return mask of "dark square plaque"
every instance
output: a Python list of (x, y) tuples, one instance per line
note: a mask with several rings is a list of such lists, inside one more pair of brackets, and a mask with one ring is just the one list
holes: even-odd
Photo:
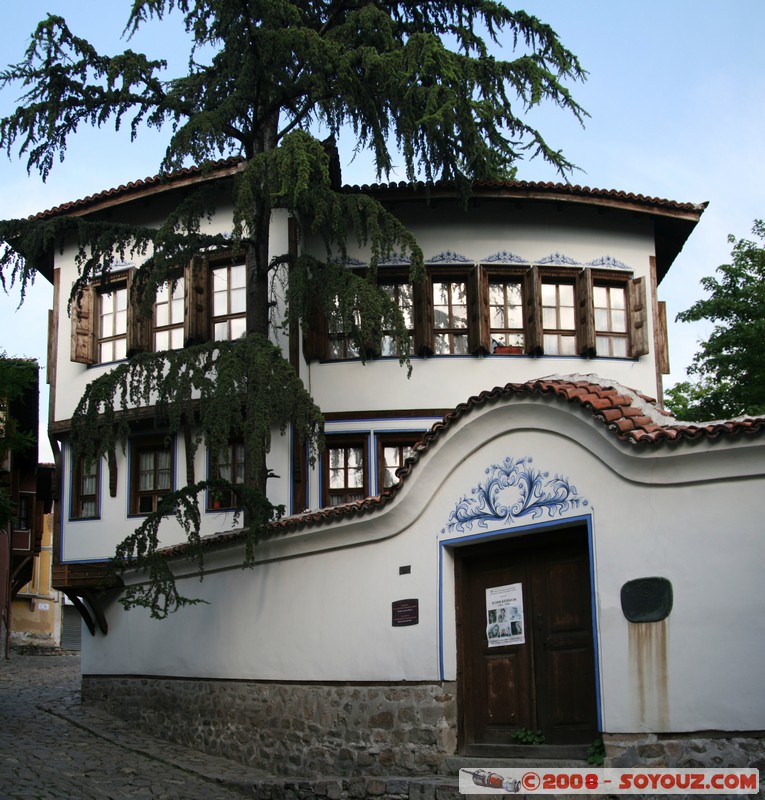
[(672, 609), (673, 603), (673, 594), (672, 585), (668, 579), (661, 577), (648, 577), (629, 581), (621, 587), (621, 602), (623, 613), (629, 622), (657, 622), (667, 618)]
[(419, 623), (419, 600), (415, 598), (413, 599), (405, 599), (392, 602), (392, 627), (415, 625)]

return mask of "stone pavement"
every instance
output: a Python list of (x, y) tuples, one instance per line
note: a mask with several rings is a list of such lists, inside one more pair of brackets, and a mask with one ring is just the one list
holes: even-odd
[(80, 658), (76, 655), (40, 656), (12, 654), (10, 660), (0, 659), (0, 797), (4, 800), (25, 800), (33, 798), (64, 800), (128, 800), (148, 798), (229, 800), (242, 797), (242, 790), (263, 775), (226, 759), (212, 757), (141, 734), (116, 718), (79, 704)]
[(460, 797), (455, 779), (336, 778), (308, 781), (272, 777), (228, 759), (209, 755), (144, 734), (129, 724), (95, 708), (79, 704), (80, 662), (79, 655), (22, 655), (13, 651), (9, 660), (0, 658), (0, 796), (1, 800), (224, 800), (245, 796), (265, 800), (341, 800), (373, 797), (382, 800), (455, 800)]

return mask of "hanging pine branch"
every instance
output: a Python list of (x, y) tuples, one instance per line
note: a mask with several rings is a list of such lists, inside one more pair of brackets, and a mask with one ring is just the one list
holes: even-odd
[[(113, 454), (129, 432), (133, 407), (158, 403), (172, 433), (190, 424), (194, 443), (216, 448), (234, 431), (246, 438), (245, 485), (260, 498), (267, 498), (267, 458), (272, 430), (294, 421), (309, 442), (320, 441), (320, 413), (270, 340), (277, 325), (305, 327), (316, 310), (335, 315), (362, 355), (374, 351), (384, 332), (393, 336), (406, 364), (407, 331), (400, 311), (376, 284), (376, 264), (393, 252), (407, 254), (412, 282), (424, 275), (422, 253), (410, 233), (382, 205), (364, 194), (342, 194), (325, 139), (352, 130), (358, 150), (372, 154), (377, 179), (388, 179), (395, 162), (401, 164), (408, 181), (446, 179), (468, 189), (473, 180), (507, 179), (521, 157), (538, 156), (566, 175), (573, 165), (526, 120), (529, 109), (550, 101), (581, 121), (587, 115), (570, 94), (569, 85), (586, 76), (575, 55), (564, 47), (552, 29), (526, 13), (489, 0), (384, 3), (347, 0), (134, 0), (125, 31), (128, 36), (152, 21), (171, 27), (180, 13), (191, 42), (187, 73), (165, 78), (165, 63), (130, 50), (108, 57), (74, 34), (60, 16), (49, 16), (38, 25), (23, 58), (0, 73), (0, 86), (21, 89), (18, 107), (0, 122), (0, 148), (23, 159), (45, 179), (82, 126), (127, 126), (134, 138), (147, 126), (169, 131), (162, 173), (235, 155), (242, 160), (235, 175), (178, 194), (164, 221), (141, 225), (119, 224), (93, 214), (1, 222), (0, 282), (18, 285), (23, 296), (36, 271), (66, 240), (76, 242), (78, 277), (70, 302), (75, 305), (87, 284), (107, 281), (115, 265), (129, 259), (137, 264), (133, 300), (148, 314), (158, 288), (177, 279), (177, 271), (222, 245), (240, 253), (246, 266), (247, 337), (240, 341), (189, 347), (183, 353), (139, 355), (90, 384), (74, 419), (72, 435), (79, 452)], [(270, 226), (274, 208), (286, 209), (306, 232), (324, 237), (327, 258), (320, 260), (271, 251)], [(146, 527), (123, 553), (132, 558), (138, 550), (155, 565), (142, 601), (154, 610), (178, 607), (179, 599), (155, 557), (160, 540)], [(371, 252), (366, 276), (346, 269), (348, 242), (356, 240)], [(224, 205), (232, 218), (228, 236), (206, 234), (205, 222)], [(273, 280), (287, 281), (284, 318), (274, 318)], [(192, 512), (180, 526), (192, 537), (199, 529)]]

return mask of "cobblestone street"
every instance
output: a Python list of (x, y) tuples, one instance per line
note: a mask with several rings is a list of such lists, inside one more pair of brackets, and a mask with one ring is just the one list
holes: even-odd
[(276, 777), (226, 758), (207, 754), (145, 734), (129, 723), (80, 702), (80, 659), (78, 655), (23, 655), (13, 652), (9, 660), (0, 658), (0, 800), (232, 800), (243, 796), (263, 800), (460, 800), (455, 778), (435, 777), (418, 778), (332, 777), (308, 779)]
[(131, 730), (127, 725), (94, 709), (84, 709), (79, 704), (80, 659), (77, 655), (45, 656), (20, 655), (14, 652), (9, 660), (0, 659), (0, 797), (4, 800), (94, 800), (148, 798), (222, 800), (242, 797), (237, 785), (245, 791), (258, 774), (237, 764), (153, 739)]

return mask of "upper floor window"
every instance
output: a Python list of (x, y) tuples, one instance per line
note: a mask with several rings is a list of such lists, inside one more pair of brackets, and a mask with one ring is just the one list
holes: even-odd
[(127, 286), (115, 287), (98, 294), (98, 341), (97, 346), (98, 360), (101, 364), (125, 359), (127, 351), (128, 293)]
[(27, 531), (32, 530), (35, 495), (30, 493), (20, 493), (16, 501), (15, 513), (13, 523), (14, 529), (18, 531)]
[[(209, 475), (211, 480), (222, 480), (234, 485), (243, 485), (245, 480), (245, 471), (244, 458), (245, 450), (243, 441), (233, 441), (220, 449), (217, 454), (210, 454)], [(208, 494), (208, 510), (227, 509), (237, 508), (240, 504), (237, 499), (236, 492), (232, 489), (222, 489), (214, 488)]]
[(524, 342), (523, 319), (523, 298), (521, 282), (517, 280), (498, 280), (492, 279), (489, 283), (489, 300), (490, 332), (492, 340), (492, 352), (523, 352)]
[(98, 517), (99, 491), (99, 460), (95, 458), (80, 457), (74, 467), (72, 479), (72, 501), (71, 518), (76, 519), (92, 519)]
[[(380, 284), (380, 288), (385, 292), (398, 307), (402, 314), (404, 323), (411, 340), (414, 336), (414, 311), (413, 288), (407, 281)], [(382, 356), (397, 356), (406, 354), (399, 353), (393, 330), (384, 329), (380, 351)]]
[(239, 338), (246, 334), (246, 268), (244, 264), (233, 264), (213, 268), (211, 272), (212, 290), (212, 321), (213, 339), (218, 340), (231, 340)]
[(576, 340), (574, 294), (574, 285), (566, 283), (542, 283), (541, 291), (542, 305), (543, 346), (545, 355), (576, 355)]
[(455, 280), (433, 280), (433, 289), (434, 353), (439, 354), (463, 355), (468, 353), (468, 309), (467, 286), (465, 281)]
[(173, 448), (171, 444), (163, 439), (135, 439), (131, 445), (130, 505), (132, 514), (148, 514), (156, 510), (163, 497), (172, 491), (174, 470)]
[(323, 502), (325, 506), (336, 506), (361, 500), (368, 495), (366, 456), (366, 437), (359, 439), (332, 436), (328, 437), (323, 456)]
[(605, 286), (595, 285), (593, 289), (594, 309), (594, 320), (596, 339), (596, 351), (599, 356), (626, 357), (629, 353), (627, 309), (627, 294), (624, 286)]
[(184, 341), (184, 297), (185, 281), (183, 275), (173, 284), (172, 282), (164, 284), (157, 292), (154, 310), (154, 350), (159, 351), (183, 348)]
[(328, 323), (329, 339), (329, 358), (334, 360), (350, 358), (358, 358), (360, 354), (359, 349), (352, 335), (352, 329), (354, 325), (358, 328), (360, 324), (359, 312), (355, 308), (352, 312), (352, 320), (350, 321), (345, 318), (339, 303), (336, 303), (334, 311), (329, 317)]

